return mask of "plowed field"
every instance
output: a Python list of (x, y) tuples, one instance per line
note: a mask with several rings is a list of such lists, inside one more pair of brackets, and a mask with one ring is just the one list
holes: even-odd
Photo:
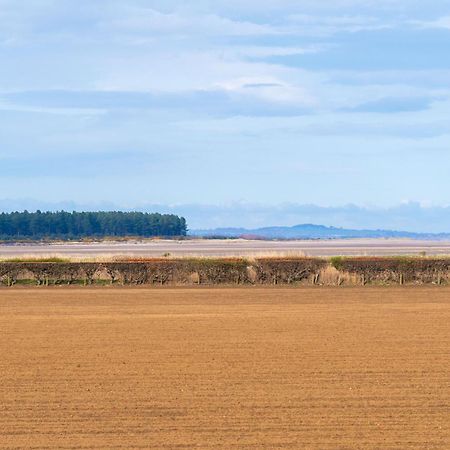
[(161, 448), (284, 449), (450, 449), (450, 288), (419, 288), (254, 289), (77, 289), (0, 289), (0, 448), (29, 449), (134, 449)]

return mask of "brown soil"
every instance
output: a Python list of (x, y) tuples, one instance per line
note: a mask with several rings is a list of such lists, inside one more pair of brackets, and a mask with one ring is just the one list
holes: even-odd
[(321, 288), (151, 289), (21, 289), (0, 291), (0, 448), (35, 449), (239, 448), (350, 449), (450, 449), (450, 288)]

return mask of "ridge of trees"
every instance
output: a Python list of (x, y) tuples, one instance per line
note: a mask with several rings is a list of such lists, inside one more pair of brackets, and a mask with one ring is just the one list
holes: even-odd
[(67, 212), (63, 211), (53, 212), (42, 212), (38, 210), (34, 212), (16, 212), (0, 214), (0, 240), (41, 239), (71, 239), (107, 237), (124, 237), (128, 236), (145, 237), (165, 237), (185, 236), (187, 232), (186, 220), (182, 217), (170, 214), (113, 211), (107, 212)]

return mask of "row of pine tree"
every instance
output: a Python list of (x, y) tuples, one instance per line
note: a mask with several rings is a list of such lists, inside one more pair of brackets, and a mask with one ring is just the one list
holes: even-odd
[(0, 239), (6, 240), (17, 239), (43, 239), (47, 238), (68, 239), (74, 239), (94, 237), (124, 237), (128, 236), (145, 237), (165, 236), (169, 237), (180, 236), (185, 236), (187, 232), (186, 220), (182, 217), (174, 215), (154, 213), (128, 212), (115, 211), (111, 212), (43, 212), (39, 211), (33, 212), (0, 213)]

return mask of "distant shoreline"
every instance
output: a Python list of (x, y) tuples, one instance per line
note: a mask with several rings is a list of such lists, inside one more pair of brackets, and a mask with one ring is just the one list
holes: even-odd
[(88, 242), (77, 241), (67, 242), (62, 241), (0, 244), (0, 259), (27, 257), (56, 257), (81, 259), (98, 258), (113, 258), (118, 256), (137, 257), (233, 257), (284, 256), (314, 256), (318, 257), (345, 256), (429, 256), (450, 255), (450, 240), (422, 240), (403, 238), (383, 238), (371, 239), (354, 238), (350, 239), (279, 240), (211, 239), (185, 239), (179, 240), (153, 239), (107, 240)]

